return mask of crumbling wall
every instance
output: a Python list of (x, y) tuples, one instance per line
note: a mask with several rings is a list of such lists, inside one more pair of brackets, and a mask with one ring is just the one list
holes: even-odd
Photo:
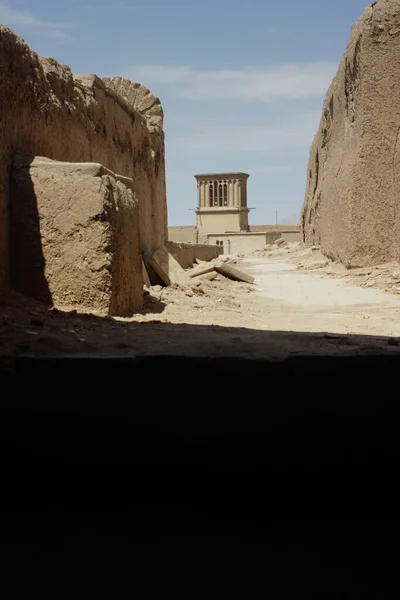
[(106, 77), (102, 79), (108, 89), (112, 89), (130, 105), (135, 110), (145, 117), (148, 129), (152, 133), (157, 133), (163, 129), (163, 111), (161, 105), (160, 100), (144, 86), (138, 83), (119, 77)]
[(120, 178), (97, 163), (70, 163), (51, 161), (45, 158), (17, 154), (14, 158), (11, 181), (10, 237), (11, 277), (13, 288), (44, 303), (50, 303), (59, 308), (73, 308), (86, 312), (95, 312), (106, 315), (127, 315), (141, 307), (143, 283), (140, 242), (139, 206), (126, 178)]
[(322, 251), (331, 258), (342, 261), (347, 267), (362, 266), (392, 260), (400, 260), (400, 150), (399, 145), (400, 115), (400, 4), (397, 0), (379, 0), (366, 8), (362, 16), (353, 26), (347, 48), (324, 102), (320, 125), (310, 150), (307, 187), (301, 217), (302, 237), (307, 244), (321, 244)]
[(164, 137), (162, 129), (162, 119), (157, 121), (155, 113), (160, 111), (158, 103), (140, 113), (103, 81), (95, 76), (73, 76), (69, 68), (49, 58), (42, 58), (32, 52), (26, 43), (7, 28), (0, 26), (0, 296), (4, 295), (9, 286), (9, 231), (10, 173), (12, 157), (17, 151), (69, 162), (97, 162), (114, 172), (132, 179), (140, 210), (140, 232), (143, 249), (149, 251), (158, 247), (167, 240), (167, 228), (164, 153)]
[(223, 248), (217, 245), (181, 243), (173, 242), (170, 241), (166, 243), (166, 247), (168, 250), (177, 261), (181, 267), (185, 269), (193, 266), (196, 259), (204, 261), (209, 261), (223, 254)]

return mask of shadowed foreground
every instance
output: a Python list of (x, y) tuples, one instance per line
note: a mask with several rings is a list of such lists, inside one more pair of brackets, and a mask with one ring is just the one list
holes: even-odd
[(292, 581), (296, 577), (296, 589), (325, 592), (352, 591), (352, 599), (370, 586), (360, 576), (359, 566), (375, 564), (369, 576), (376, 577), (378, 563), (390, 572), (397, 557), (384, 549), (398, 533), (396, 489), (400, 448), (399, 444), (396, 396), (400, 357), (394, 356), (294, 357), (281, 361), (165, 356), (118, 359), (70, 358), (66, 359), (2, 358), (0, 364), (2, 397), (1, 452), (3, 459), (3, 545), (23, 556), (36, 557), (55, 552), (128, 553), (144, 543), (194, 542), (196, 547), (225, 544), (258, 544), (266, 554), (266, 575)]

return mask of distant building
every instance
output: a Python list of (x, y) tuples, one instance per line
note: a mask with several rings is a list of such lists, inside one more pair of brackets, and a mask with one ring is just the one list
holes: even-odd
[(231, 233), (236, 233), (248, 231), (248, 216), (249, 210), (247, 206), (247, 180), (249, 175), (245, 173), (220, 173), (216, 174), (204, 174), (194, 175), (197, 181), (198, 197), (196, 212), (197, 217), (196, 222), (199, 241), (204, 239), (208, 234)]
[(247, 205), (247, 182), (249, 175), (242, 172), (228, 173), (196, 174), (197, 188), (196, 226), (168, 227), (169, 241), (197, 244), (208, 244), (224, 246), (224, 252), (228, 254), (247, 253), (263, 247), (282, 236), (288, 241), (300, 241), (300, 226), (287, 225), (277, 226), (267, 225), (249, 226), (248, 217), (250, 210)]

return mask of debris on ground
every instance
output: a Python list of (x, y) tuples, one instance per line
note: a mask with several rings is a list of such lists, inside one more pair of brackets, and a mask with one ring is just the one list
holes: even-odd
[(274, 260), (289, 261), (296, 265), (296, 269), (303, 271), (313, 270), (318, 271), (325, 277), (341, 279), (345, 279), (349, 285), (376, 289), (393, 294), (400, 294), (400, 262), (385, 263), (377, 265), (347, 269), (343, 264), (327, 258), (321, 251), (320, 246), (307, 246), (300, 242), (291, 242), (286, 246), (278, 247), (274, 244), (270, 244), (247, 255), (248, 257), (265, 258), (270, 258)]
[(143, 280), (144, 284), (148, 289), (151, 285), (151, 284), (147, 269), (143, 260), (142, 258), (142, 268)]
[(331, 261), (328, 260), (324, 261), (317, 261), (305, 264), (301, 264), (297, 266), (298, 271), (299, 270), (307, 270), (322, 269), (329, 265)]
[(235, 267), (235, 260), (231, 258), (223, 256), (221, 261), (219, 256), (218, 260), (205, 263), (187, 271), (187, 273), (192, 280), (202, 277), (207, 277), (206, 279), (210, 281), (216, 278), (216, 274), (218, 273), (223, 276), (236, 281), (244, 282), (250, 284), (254, 284), (254, 277)]
[(188, 278), (184, 270), (168, 250), (163, 245), (154, 252), (149, 259), (149, 264), (166, 285), (176, 284), (185, 286), (189, 283)]
[(190, 270), (187, 272), (190, 278), (194, 278), (208, 273), (214, 271), (214, 268), (215, 262), (210, 262), (212, 263), (205, 263), (205, 264)]
[[(220, 311), (225, 314), (232, 312), (240, 313), (239, 309), (241, 305), (240, 296), (255, 290), (253, 286), (254, 278), (243, 270), (236, 267), (237, 260), (236, 256), (228, 256), (222, 255), (210, 262), (196, 261), (195, 267), (185, 270), (186, 283), (173, 283), (165, 287), (157, 286), (145, 287), (143, 316), (147, 317), (148, 313), (161, 312), (176, 313), (177, 309), (183, 316), (194, 310), (199, 311), (200, 318), (204, 317), (209, 311), (211, 315), (216, 311)], [(223, 316), (215, 318), (222, 320)]]
[[(299, 242), (291, 242), (283, 248), (270, 244), (249, 254), (242, 261), (238, 254), (229, 256), (226, 261), (216, 259), (206, 264), (211, 270), (196, 277), (189, 277), (201, 264), (184, 271), (188, 284), (178, 284), (145, 286), (143, 290), (143, 310), (124, 317), (106, 317), (93, 314), (78, 314), (76, 310), (57, 310), (37, 303), (14, 292), (0, 306), (0, 352), (3, 356), (16, 355), (33, 355), (37, 356), (70, 355), (135, 356), (145, 348), (150, 352), (167, 351), (172, 338), (186, 344), (188, 337), (195, 336), (211, 354), (221, 352), (220, 343), (226, 344), (228, 339), (236, 340), (231, 349), (253, 357), (255, 343), (259, 353), (264, 351), (265, 336), (273, 331), (325, 332), (316, 334), (332, 349), (338, 348), (338, 334), (350, 336), (346, 348), (353, 348), (360, 344), (367, 348), (371, 343), (366, 335), (390, 336), (388, 340), (382, 336), (379, 348), (392, 353), (400, 349), (400, 299), (393, 295), (400, 293), (400, 264), (393, 263), (348, 270), (343, 265), (327, 259), (320, 250), (305, 246)], [(363, 302), (336, 307), (330, 294), (323, 295), (327, 279), (339, 279), (337, 289), (348, 295), (347, 287), (375, 287), (388, 290), (387, 301), (379, 299), (364, 306)], [(297, 285), (290, 287), (291, 278), (300, 283), (303, 278), (306, 289), (310, 280), (315, 281), (310, 289), (319, 289), (330, 309), (317, 307), (314, 297), (308, 304), (302, 301), (308, 295)], [(238, 268), (246, 274), (255, 274), (257, 286), (227, 277), (215, 269), (215, 263)], [(291, 343), (283, 348), (280, 336), (276, 343), (277, 351), (285, 355), (297, 351)], [(209, 336), (221, 328), (216, 344), (210, 344)], [(315, 262), (328, 262), (327, 267), (316, 269)], [(295, 267), (315, 264), (310, 271)]]
[(213, 271), (205, 273), (206, 274), (198, 275), (192, 278), (192, 284), (195, 284), (202, 281), (207, 280), (205, 281), (210, 281), (214, 280), (217, 276), (217, 273), (214, 269)]
[(233, 258), (228, 255), (219, 255), (217, 260), (221, 262), (232, 262), (233, 260)]
[(243, 271), (235, 267), (230, 264), (224, 263), (217, 263), (215, 266), (215, 270), (219, 273), (231, 279), (244, 282), (250, 284), (254, 284), (254, 278)]

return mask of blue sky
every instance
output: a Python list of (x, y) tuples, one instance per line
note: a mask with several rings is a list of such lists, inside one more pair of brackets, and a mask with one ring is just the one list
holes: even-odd
[(248, 185), (248, 206), (255, 209), (250, 214), (251, 224), (274, 223), (276, 210), (280, 221), (293, 222), (301, 207), (304, 194), (309, 147), (318, 125), (323, 99), (345, 49), (351, 26), (369, 3), (364, 0), (162, 0), (0, 0), (0, 21), (22, 36), (37, 53), (69, 65), (74, 73), (95, 73), (100, 76), (120, 75), (144, 84), (161, 99), (165, 114), (167, 186), (169, 225), (194, 224), (197, 189), (193, 174), (205, 172), (241, 171), (250, 173)]

